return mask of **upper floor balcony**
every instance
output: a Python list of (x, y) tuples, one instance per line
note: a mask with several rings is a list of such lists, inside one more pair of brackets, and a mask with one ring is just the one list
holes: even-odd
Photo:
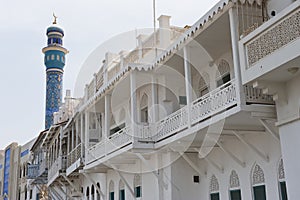
[(298, 65), (300, 58), (300, 33), (299, 29), (300, 23), (300, 1), (295, 1), (276, 15), (243, 38), (239, 42), (240, 59), (241, 63), (242, 79), (243, 84), (256, 81), (277, 82), (283, 82), (292, 78), (297, 72)]
[[(93, 166), (93, 162), (97, 160), (105, 161), (112, 156), (116, 156), (135, 148), (135, 144), (148, 144), (147, 148), (154, 148), (153, 145), (158, 144), (169, 138), (178, 134), (183, 131), (196, 126), (200, 123), (205, 122), (209, 122), (210, 118), (221, 113), (226, 112), (237, 106), (239, 94), (237, 92), (236, 80), (232, 78), (232, 80), (222, 85), (210, 92), (194, 100), (189, 108), (188, 104), (160, 120), (153, 123), (140, 123), (136, 125), (129, 124), (112, 135), (110, 137), (104, 138), (98, 143), (90, 147), (87, 151), (86, 164)], [(263, 94), (261, 89), (255, 89), (251, 86), (244, 86), (244, 92), (247, 105), (248, 104), (255, 104), (272, 105), (274, 104), (272, 96)]]
[(67, 165), (67, 157), (65, 156), (59, 156), (52, 164), (49, 168), (48, 173), (48, 180), (47, 184), (48, 186), (52, 184), (60, 175), (61, 173), (65, 173), (65, 172)]
[(27, 166), (27, 179), (34, 179), (33, 183), (40, 184), (45, 184), (47, 181), (48, 169), (47, 165), (47, 161), (45, 158), (44, 160), (40, 160), (42, 161), (38, 164), (31, 164)]

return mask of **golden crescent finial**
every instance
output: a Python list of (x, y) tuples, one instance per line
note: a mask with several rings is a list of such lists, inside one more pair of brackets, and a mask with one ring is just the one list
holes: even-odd
[(53, 15), (54, 19), (53, 24), (57, 24), (57, 18), (58, 18), (55, 14), (54, 12)]

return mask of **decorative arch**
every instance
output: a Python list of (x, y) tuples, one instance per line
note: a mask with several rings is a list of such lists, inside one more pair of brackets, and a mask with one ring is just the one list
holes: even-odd
[(282, 157), (279, 162), (278, 169), (278, 177), (279, 191), (281, 199), (288, 199), (287, 192), (287, 190), (285, 178), (285, 174), (283, 162), (283, 161)]
[(230, 188), (238, 188), (240, 187), (240, 183), (238, 175), (235, 170), (232, 170), (230, 176)]
[(139, 174), (135, 174), (134, 177), (134, 190), (135, 196), (136, 198), (140, 198), (142, 195), (142, 184), (141, 175)]
[(210, 82), (208, 73), (204, 72), (200, 74), (197, 77), (196, 93), (197, 97), (200, 97), (208, 93), (209, 92), (209, 88)]
[(91, 195), (93, 200), (94, 200), (95, 190), (95, 188), (93, 184), (91, 187)]
[(86, 189), (86, 197), (89, 198), (90, 193), (89, 188), (88, 186)]
[(148, 95), (145, 93), (143, 93), (141, 97), (140, 104), (141, 109), (148, 106)]
[(149, 118), (148, 113), (148, 96), (145, 92), (142, 96), (140, 103), (140, 108), (141, 118), (141, 122), (148, 123), (148, 116)]
[(121, 179), (119, 182), (119, 200), (125, 200), (125, 185), (123, 181)]
[(114, 182), (111, 180), (109, 183), (109, 192), (114, 192)]
[(218, 180), (215, 175), (212, 175), (210, 182), (209, 189), (210, 193), (218, 192), (219, 190), (219, 185)]
[(264, 184), (265, 182), (264, 172), (263, 171), (261, 167), (259, 166), (261, 165), (255, 164), (253, 168), (252, 175), (252, 185)]
[(215, 74), (216, 78), (217, 84), (218, 87), (227, 82), (231, 80), (230, 70), (230, 66), (228, 62), (224, 59), (221, 59), (218, 65), (217, 71), (216, 72), (216, 76)]
[[(98, 190), (96, 190), (96, 196), (97, 194), (96, 199), (96, 200), (100, 200), (100, 192), (99, 194)], [(98, 181), (96, 184), (98, 188), (102, 188), (100, 186), (100, 183)]]
[(278, 171), (278, 176), (279, 180), (284, 180), (285, 178), (285, 173), (283, 163), (283, 159), (281, 158), (279, 162)]
[(123, 181), (121, 179), (119, 182), (119, 188), (120, 190), (125, 189), (125, 185)]

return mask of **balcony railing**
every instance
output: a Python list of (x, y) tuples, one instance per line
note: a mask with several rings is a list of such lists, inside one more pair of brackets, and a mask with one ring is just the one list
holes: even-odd
[(67, 157), (65, 156), (59, 156), (52, 165), (51, 165), (49, 170), (48, 171), (48, 180), (51, 180), (57, 173), (65, 170), (66, 169), (66, 165)]
[[(232, 107), (237, 105), (237, 94), (235, 81), (234, 79), (192, 102), (190, 108), (191, 126), (192, 126)], [(149, 124), (139, 124), (134, 135), (139, 141), (148, 142), (158, 142), (175, 134), (187, 128), (188, 126), (188, 117), (189, 109), (187, 105), (161, 120), (155, 123)], [(133, 132), (128, 128), (124, 128), (110, 137), (103, 140), (88, 149), (87, 161), (88, 163), (95, 159), (103, 158), (103, 157), (124, 147), (133, 142)], [(251, 86), (245, 86), (246, 99), (247, 103), (270, 104), (274, 103), (270, 95), (264, 95), (260, 89), (255, 89)]]
[(29, 166), (28, 164), (27, 171), (27, 179), (36, 179), (39, 175), (39, 164), (30, 164)]
[(108, 138), (105, 139), (101, 141), (95, 145), (89, 148), (87, 158), (87, 162), (89, 162), (95, 159), (96, 158), (98, 159), (119, 149), (133, 142), (133, 137), (131, 131), (131, 129), (127, 127), (125, 127), (119, 131)]
[(68, 154), (67, 159), (67, 167), (69, 167), (73, 164), (79, 159), (81, 158), (81, 146), (82, 144), (81, 143), (79, 144)]
[(300, 10), (299, 6), (296, 10), (294, 10), (294, 5), (289, 13), (281, 17), (280, 14), (267, 22), (260, 27), (252, 34), (245, 38), (242, 42), (245, 49), (246, 69), (253, 67), (257, 63), (264, 58), (276, 51), (284, 47), (290, 43), (298, 39), (300, 36), (299, 25), (300, 27)]

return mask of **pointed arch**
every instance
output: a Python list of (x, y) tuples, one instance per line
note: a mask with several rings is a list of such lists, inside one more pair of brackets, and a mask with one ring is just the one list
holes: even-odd
[(119, 182), (119, 200), (125, 200), (125, 185), (123, 181), (121, 179)]
[(141, 122), (146, 123), (148, 123), (149, 114), (148, 111), (148, 96), (145, 92), (142, 96), (140, 103), (140, 110)]
[(94, 200), (95, 196), (95, 188), (93, 184), (91, 187), (91, 192), (92, 200)]
[[(98, 190), (96, 190), (96, 200), (100, 200), (100, 194)], [(101, 189), (100, 184), (98, 181), (96, 184), (99, 189)]]
[(232, 170), (230, 176), (230, 188), (238, 188), (240, 187), (240, 183), (238, 175), (236, 171), (234, 170)]
[(210, 195), (210, 200), (220, 199), (219, 198), (219, 184), (218, 180), (215, 175), (212, 175), (210, 181), (209, 189)]
[(89, 187), (87, 187), (86, 190), (86, 196), (88, 200), (90, 195)]
[(281, 158), (279, 162), (278, 171), (278, 176), (279, 180), (284, 180), (285, 178), (285, 173), (283, 163), (283, 159)]
[(255, 164), (253, 168), (252, 175), (252, 185), (263, 184), (265, 183), (265, 180), (264, 173), (261, 167), (259, 166), (261, 165)]
[(142, 195), (142, 184), (141, 175), (139, 174), (135, 174), (134, 177), (134, 190), (135, 196), (136, 198), (140, 198)]
[(215, 74), (216, 78), (217, 86), (218, 87), (222, 85), (231, 80), (230, 70), (230, 66), (228, 62), (224, 59), (221, 59), (218, 65), (217, 71), (216, 72), (216, 76)]
[(252, 183), (253, 194), (254, 200), (266, 200), (266, 194), (265, 183), (265, 179), (263, 170), (260, 165), (256, 164), (255, 163), (252, 169), (251, 179)]
[(114, 195), (115, 197), (114, 192), (114, 182), (111, 180), (109, 183), (109, 200), (114, 200)]
[(278, 169), (278, 180), (280, 196), (282, 200), (284, 200), (288, 199), (287, 194), (287, 189), (286, 185), (285, 176), (284, 165), (282, 157), (279, 162)]
[(212, 175), (211, 179), (210, 180), (210, 184), (209, 189), (211, 193), (214, 192), (218, 192), (219, 190), (219, 185), (218, 180), (215, 175)]
[(210, 82), (208, 73), (204, 72), (200, 74), (199, 74), (197, 82), (197, 86), (196, 90), (197, 97), (200, 97), (208, 93), (209, 92), (209, 88)]

